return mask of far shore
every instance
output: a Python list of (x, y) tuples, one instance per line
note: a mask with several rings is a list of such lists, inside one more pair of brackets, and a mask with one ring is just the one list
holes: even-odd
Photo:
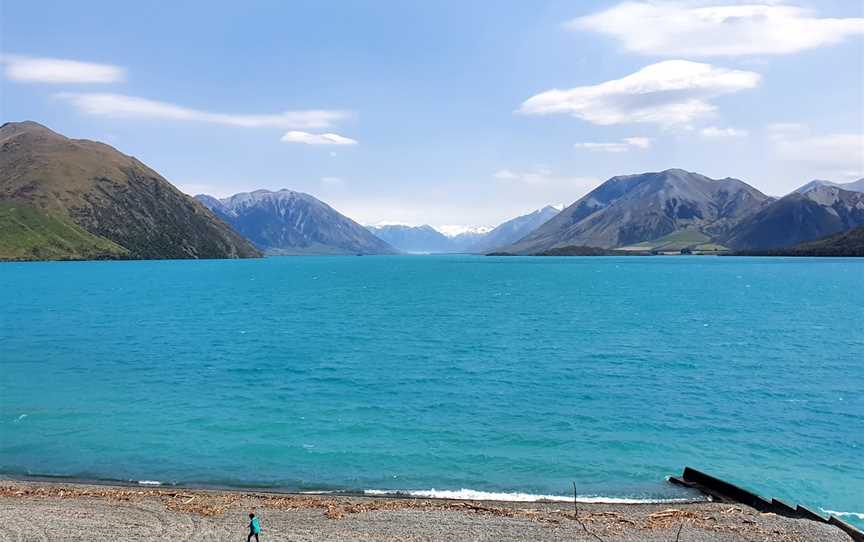
[(640, 504), (602, 504), (570, 503), (480, 501), (277, 493), (261, 491), (200, 489), (131, 485), (117, 485), (6, 479), (0, 481), (0, 540), (77, 540), (92, 539), (146, 541), (169, 540), (245, 540), (249, 511), (259, 516), (264, 530), (260, 540), (311, 541), (373, 540), (377, 541), (528, 540), (532, 541), (587, 540), (608, 542), (655, 541), (705, 542), (750, 540), (786, 542), (847, 542), (850, 537), (835, 527), (810, 521), (760, 513), (745, 506), (711, 502)]

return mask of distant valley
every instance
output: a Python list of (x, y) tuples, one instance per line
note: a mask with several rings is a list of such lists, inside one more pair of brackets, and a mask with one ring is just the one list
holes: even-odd
[(547, 206), (531, 213), (508, 220), (494, 228), (471, 230), (454, 235), (448, 236), (429, 225), (416, 226), (398, 225), (368, 226), (371, 232), (406, 253), (475, 253), (480, 254), (492, 251), (498, 247), (516, 242), (559, 213), (559, 209), (552, 206)]

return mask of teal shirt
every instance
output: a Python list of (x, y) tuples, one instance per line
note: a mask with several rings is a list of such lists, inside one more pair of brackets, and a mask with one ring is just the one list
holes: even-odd
[(250, 526), (251, 530), (255, 533), (260, 533), (261, 529), (259, 521), (257, 517), (251, 519)]

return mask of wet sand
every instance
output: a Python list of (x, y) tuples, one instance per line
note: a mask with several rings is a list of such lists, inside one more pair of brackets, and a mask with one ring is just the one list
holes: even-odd
[(245, 541), (250, 510), (260, 517), (263, 529), (261, 541), (494, 541), (513, 540), (536, 541), (597, 541), (610, 542), (655, 541), (703, 542), (711, 541), (790, 542), (848, 542), (851, 538), (833, 526), (761, 513), (746, 507), (721, 503), (663, 504), (579, 504), (577, 517), (571, 503), (523, 503), (328, 496), (90, 485), (64, 483), (0, 480), (0, 541), (58, 540), (189, 541)]

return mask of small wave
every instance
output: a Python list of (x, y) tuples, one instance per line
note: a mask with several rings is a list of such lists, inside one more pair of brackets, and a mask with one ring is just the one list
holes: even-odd
[(151, 480), (141, 480), (136, 482), (138, 485), (151, 486), (161, 486), (163, 482)]
[(864, 520), (864, 512), (847, 512), (828, 510), (823, 508), (819, 508), (826, 514), (833, 515), (839, 517), (854, 517), (861, 520)]
[[(404, 496), (439, 499), (525, 502), (572, 502), (573, 498), (568, 496), (535, 494), (516, 492), (490, 492), (463, 488), (459, 490), (375, 490), (371, 489), (362, 491), (365, 495), (376, 496)], [(583, 503), (620, 504), (682, 503), (691, 502), (694, 500), (685, 498), (651, 499), (623, 498), (597, 496), (579, 496), (577, 501)]]

